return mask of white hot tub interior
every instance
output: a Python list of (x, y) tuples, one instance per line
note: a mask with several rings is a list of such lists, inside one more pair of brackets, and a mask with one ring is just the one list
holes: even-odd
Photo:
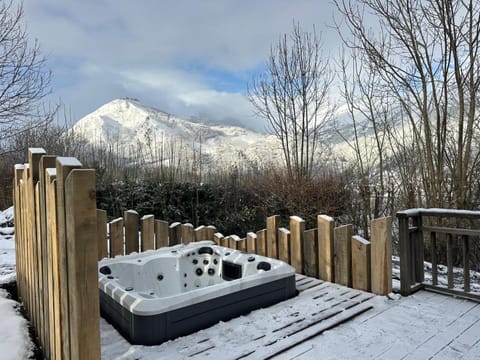
[(240, 279), (244, 279), (287, 265), (279, 261), (215, 245), (209, 241), (176, 246), (165, 250), (149, 251), (142, 253), (125, 256), (100, 262), (99, 271), (110, 284), (116, 286), (125, 291), (137, 294), (143, 298), (148, 299), (175, 295), (210, 286)]

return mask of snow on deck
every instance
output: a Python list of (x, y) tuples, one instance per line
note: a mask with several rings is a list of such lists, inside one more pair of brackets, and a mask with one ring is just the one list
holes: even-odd
[[(424, 291), (405, 297), (393, 294), (389, 297), (378, 296), (310, 278), (300, 277), (296, 285), (302, 292), (297, 297), (225, 322), (221, 322), (205, 330), (155, 346), (140, 346), (130, 345), (105, 320), (101, 320), (102, 359), (157, 359), (161, 358), (176, 359), (309, 359), (454, 359), (480, 359), (480, 303)], [(356, 299), (357, 304), (352, 307)]]

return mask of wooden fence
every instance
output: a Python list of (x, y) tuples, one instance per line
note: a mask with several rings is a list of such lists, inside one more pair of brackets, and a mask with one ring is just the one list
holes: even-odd
[(82, 169), (82, 165), (75, 158), (48, 156), (42, 148), (31, 148), (28, 152), (28, 163), (15, 166), (14, 197), (17, 280), (18, 295), (35, 330), (45, 358), (50, 359), (100, 359), (99, 303), (98, 288), (98, 265), (97, 260), (95, 174), (94, 170)]
[(288, 228), (280, 227), (280, 216), (276, 215), (266, 218), (266, 228), (253, 232), (249, 232), (244, 236), (231, 235), (225, 236), (217, 230), (215, 226), (200, 226), (196, 228), (191, 224), (175, 222), (170, 224), (166, 221), (154, 219), (154, 215), (146, 215), (140, 218), (137, 212), (130, 210), (125, 212), (123, 216), (108, 223), (106, 211), (97, 209), (98, 254), (99, 259), (170, 246), (182, 243), (186, 244), (195, 241), (210, 240), (219, 245), (280, 259), (292, 265), (298, 273), (381, 295), (386, 295), (392, 291), (391, 236), (391, 217), (375, 219), (371, 224), (371, 237), (370, 242), (360, 236), (352, 234), (352, 224), (336, 227), (334, 219), (325, 215), (319, 215), (317, 219), (317, 227), (313, 229), (305, 229), (305, 221), (297, 216), (290, 216)]
[(17, 280), (18, 293), (37, 335), (46, 359), (100, 359), (100, 349), (98, 274), (98, 259), (200, 240), (211, 240), (220, 245), (281, 259), (289, 263), (300, 273), (383, 295), (391, 292), (391, 218), (376, 219), (372, 222), (371, 241), (352, 235), (352, 225), (334, 227), (334, 219), (325, 215), (318, 215), (317, 227), (305, 230), (305, 221), (297, 216), (290, 217), (288, 228), (280, 227), (280, 216), (267, 217), (265, 228), (241, 237), (234, 235), (224, 236), (213, 226), (201, 226), (194, 228), (192, 224), (168, 223), (147, 214), (140, 219), (135, 211), (126, 211), (123, 217), (107, 223), (107, 212), (96, 209), (95, 170), (82, 169), (82, 164), (74, 158), (50, 156), (41, 148), (31, 148), (28, 152), (28, 163), (15, 165), (14, 197)]

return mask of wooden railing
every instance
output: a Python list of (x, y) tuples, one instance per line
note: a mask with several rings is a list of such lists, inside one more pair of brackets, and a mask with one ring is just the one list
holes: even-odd
[(124, 211), (124, 216), (107, 222), (107, 212), (97, 209), (97, 234), (99, 259), (156, 249), (163, 247), (203, 240), (210, 240), (219, 245), (283, 260), (293, 266), (298, 273), (362, 290), (373, 292), (380, 295), (386, 295), (392, 291), (391, 278), (391, 217), (381, 218), (373, 220), (371, 226), (371, 241), (364, 239), (360, 236), (352, 234), (352, 225), (335, 226), (335, 219), (325, 215), (317, 215), (317, 227), (307, 230), (303, 219), (297, 216), (290, 216), (287, 227), (281, 227), (281, 218), (277, 215), (266, 218), (266, 227), (257, 231), (249, 232), (244, 236), (232, 235), (225, 236), (212, 225), (206, 226), (202, 225), (194, 228), (193, 224), (174, 222), (170, 224), (166, 221), (154, 219), (154, 215), (146, 215), (141, 218), (135, 210)]
[(98, 290), (98, 265), (97, 260), (95, 171), (81, 168), (81, 163), (74, 158), (49, 156), (41, 148), (30, 148), (28, 154), (28, 163), (15, 165), (14, 205), (17, 287), (19, 297), (32, 324), (41, 347), (45, 359), (100, 359), (99, 301)]
[[(471, 293), (471, 281), (470, 277), (471, 263), (471, 242), (474, 238), (478, 242), (480, 238), (480, 229), (476, 228), (480, 219), (480, 211), (455, 210), (443, 209), (412, 209), (398, 212), (397, 216), (399, 227), (400, 265), (400, 278), (401, 294), (406, 295), (423, 288), (464, 297), (480, 301), (480, 293)], [(444, 244), (447, 272), (447, 285), (439, 284), (438, 270), (439, 266), (439, 252), (440, 242)], [(455, 283), (454, 274), (455, 259), (461, 257), (461, 265), (463, 269), (463, 275), (460, 282)], [(431, 281), (425, 281), (425, 269), (424, 262), (426, 254), (432, 262)], [(461, 248), (461, 255), (455, 257), (455, 249), (459, 244)], [(427, 250), (426, 244), (430, 245)]]

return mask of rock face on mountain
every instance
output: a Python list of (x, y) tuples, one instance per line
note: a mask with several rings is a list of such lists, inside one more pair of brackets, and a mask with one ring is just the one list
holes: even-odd
[(105, 146), (118, 150), (126, 157), (138, 157), (140, 153), (147, 162), (171, 162), (173, 157), (177, 158), (182, 156), (199, 159), (208, 166), (229, 166), (233, 164), (251, 165), (274, 161), (282, 161), (282, 154), (280, 144), (274, 136), (261, 134), (240, 127), (223, 125), (209, 125), (185, 120), (144, 105), (135, 100), (129, 99), (117, 99), (106, 104), (79, 120), (72, 129), (75, 133), (84, 137), (94, 145)]

